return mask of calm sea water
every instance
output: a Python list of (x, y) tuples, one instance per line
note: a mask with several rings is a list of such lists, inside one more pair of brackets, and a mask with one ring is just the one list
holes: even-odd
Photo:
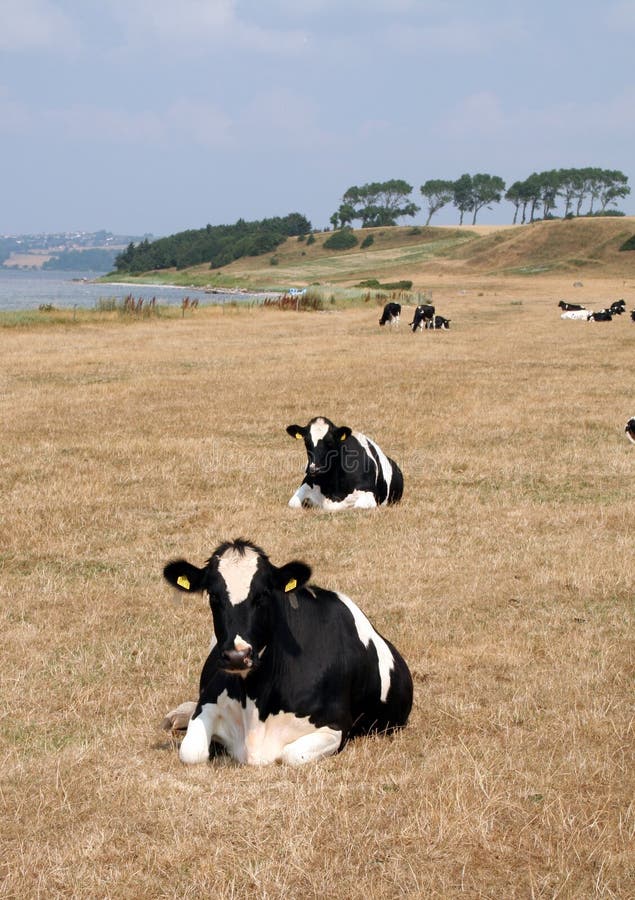
[(96, 284), (91, 281), (100, 274), (81, 272), (65, 272), (5, 269), (0, 267), (0, 311), (16, 311), (37, 309), (41, 304), (51, 304), (58, 308), (94, 308), (100, 299), (122, 299), (131, 294), (136, 299), (143, 298), (146, 302), (156, 297), (157, 303), (180, 305), (184, 297), (198, 299), (200, 303), (219, 303), (239, 300), (254, 300), (256, 295), (240, 294), (210, 294), (200, 289), (134, 284)]

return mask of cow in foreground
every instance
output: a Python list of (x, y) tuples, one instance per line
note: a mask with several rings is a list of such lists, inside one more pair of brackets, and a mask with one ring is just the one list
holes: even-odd
[(308, 459), (304, 480), (287, 504), (293, 508), (312, 506), (331, 511), (353, 508), (367, 508), (399, 502), (403, 492), (403, 476), (399, 466), (382, 451), (371, 439), (347, 426), (338, 427), (326, 417), (316, 417), (309, 422), (307, 426), (289, 425), (286, 430), (291, 437), (304, 441)]
[(625, 428), (625, 432), (630, 442), (635, 444), (635, 416), (627, 421)]
[(435, 307), (430, 304), (421, 304), (416, 307), (413, 320), (409, 325), (412, 329), (413, 333), (424, 328), (432, 327), (429, 323), (432, 323), (435, 315)]
[(394, 302), (389, 302), (384, 307), (379, 323), (380, 327), (388, 323), (392, 326), (398, 326), (400, 322), (401, 304)]
[(406, 725), (412, 705), (413, 683), (407, 664), (391, 643), (379, 634), (355, 603), (343, 594), (307, 584), (312, 570), (303, 562), (293, 561), (277, 569), (260, 547), (239, 539), (219, 545), (202, 569), (182, 559), (167, 564), (163, 573), (168, 582), (183, 592), (207, 592), (210, 601), (215, 637), (201, 674), (198, 702), (183, 705), (167, 715), (164, 726), (168, 730), (192, 713), (179, 752), (182, 762), (192, 764), (208, 761), (213, 744), (220, 744), (236, 761), (256, 766), (278, 762), (299, 765), (340, 752), (350, 738), (375, 732), (391, 732)]

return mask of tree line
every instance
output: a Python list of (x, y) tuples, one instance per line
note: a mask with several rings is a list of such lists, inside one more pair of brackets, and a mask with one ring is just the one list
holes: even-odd
[(219, 268), (245, 256), (256, 256), (273, 251), (290, 236), (302, 236), (311, 232), (311, 223), (306, 217), (298, 213), (292, 213), (284, 217), (276, 217), (250, 222), (240, 219), (232, 225), (207, 226), (201, 229), (183, 231), (168, 237), (160, 238), (151, 242), (145, 239), (136, 245), (132, 242), (115, 259), (115, 271), (136, 274), (151, 270), (170, 268), (182, 269), (201, 264), (209, 264), (211, 269)]
[[(532, 174), (523, 181), (516, 181), (506, 190), (505, 181), (499, 176), (483, 173), (462, 175), (456, 180), (430, 179), (420, 186), (420, 192), (425, 202), (427, 216), (425, 224), (429, 225), (433, 216), (451, 203), (459, 212), (459, 224), (463, 224), (466, 214), (472, 213), (472, 224), (476, 224), (477, 215), (485, 207), (489, 208), (505, 199), (514, 206), (513, 224), (532, 222), (538, 217), (553, 218), (558, 201), (564, 202), (563, 217), (587, 215), (620, 215), (612, 207), (629, 194), (628, 178), (621, 171), (596, 168), (556, 169)], [(343, 196), (339, 207), (329, 219), (335, 229), (350, 227), (358, 220), (362, 228), (397, 225), (397, 219), (414, 216), (422, 209), (409, 198), (414, 188), (404, 180), (395, 179), (350, 187)]]

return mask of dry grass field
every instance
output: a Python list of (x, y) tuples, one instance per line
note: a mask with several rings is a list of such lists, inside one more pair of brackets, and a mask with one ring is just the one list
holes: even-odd
[[(633, 377), (635, 326), (626, 315), (609, 323), (564, 322), (555, 304), (562, 296), (598, 306), (623, 296), (635, 307), (635, 286), (620, 280), (590, 282), (575, 291), (567, 280), (470, 279), (457, 284), (447, 276), (434, 282), (437, 311), (453, 320), (450, 331), (412, 334), (403, 322), (400, 330), (379, 329), (377, 306), (313, 313), (202, 309), (185, 319), (72, 323), (0, 331), (0, 385), (3, 409), (0, 540), (2, 663), (0, 671), (2, 842), (0, 894), (3, 898), (279, 898), (635, 898), (634, 540), (635, 452), (622, 430), (635, 408)], [(346, 591), (405, 655), (415, 678), (415, 703), (409, 726), (395, 737), (357, 740), (340, 755), (306, 767), (240, 767), (225, 758), (188, 769), (178, 761), (176, 740), (158, 729), (164, 712), (195, 694), (210, 638), (211, 616), (202, 596), (176, 601), (160, 575), (165, 561), (179, 554), (202, 563), (219, 541), (238, 535), (257, 541), (278, 565), (298, 556), (312, 565), (314, 583)], [(366, 432), (403, 466), (406, 484), (403, 503), (393, 508), (332, 514), (286, 508), (303, 475), (303, 449), (286, 435), (284, 426), (320, 414)]]

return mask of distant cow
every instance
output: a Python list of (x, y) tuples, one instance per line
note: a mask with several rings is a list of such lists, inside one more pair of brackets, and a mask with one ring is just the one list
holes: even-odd
[(589, 317), (589, 312), (583, 308), (578, 310), (569, 310), (561, 313), (561, 319), (580, 320), (587, 321)]
[(612, 321), (612, 315), (611, 311), (607, 309), (603, 309), (596, 312), (592, 312), (588, 314), (587, 319), (589, 321)]
[(428, 326), (427, 323), (432, 321), (435, 313), (435, 306), (428, 304), (421, 304), (416, 307), (413, 320), (409, 325), (412, 329), (413, 332)]
[(426, 325), (426, 327), (436, 329), (449, 329), (451, 320), (439, 315), (435, 315), (432, 320), (430, 324)]
[(612, 314), (617, 315), (622, 315), (625, 311), (625, 300), (621, 299), (613, 302), (609, 308)]
[(569, 303), (563, 300), (559, 300), (558, 306), (565, 311), (575, 311), (584, 310), (585, 308), (584, 306), (577, 304)]
[[(213, 744), (220, 744), (239, 764), (262, 765), (278, 762), (299, 765), (340, 752), (351, 738), (376, 732), (389, 733), (406, 725), (412, 705), (413, 683), (407, 664), (392, 644), (380, 635), (353, 601), (340, 593), (307, 584), (312, 571), (304, 562), (294, 561), (277, 568), (260, 548), (241, 539), (219, 545), (202, 569), (182, 559), (167, 564), (163, 573), (168, 582), (183, 592), (208, 592), (215, 636), (201, 675), (198, 701), (184, 704), (168, 714), (163, 724), (166, 729), (188, 724), (178, 755), (185, 764), (207, 762)], [(249, 816), (249, 799), (244, 797), (237, 812)]]
[(401, 308), (401, 304), (394, 302), (389, 302), (384, 307), (382, 314), (382, 316), (379, 321), (379, 325), (383, 326), (387, 323), (393, 326), (398, 326), (400, 321)]
[(635, 322), (635, 309), (630, 312), (631, 319)]
[(635, 443), (635, 417), (629, 419), (625, 427), (625, 432), (629, 440), (633, 443)]
[(303, 482), (287, 504), (291, 507), (312, 506), (333, 511), (352, 508), (368, 508), (398, 502), (401, 498), (403, 490), (403, 476), (399, 466), (382, 451), (371, 439), (347, 426), (338, 427), (326, 417), (316, 417), (309, 422), (307, 426), (289, 425), (286, 430), (289, 435), (299, 440), (304, 440), (308, 461)]

